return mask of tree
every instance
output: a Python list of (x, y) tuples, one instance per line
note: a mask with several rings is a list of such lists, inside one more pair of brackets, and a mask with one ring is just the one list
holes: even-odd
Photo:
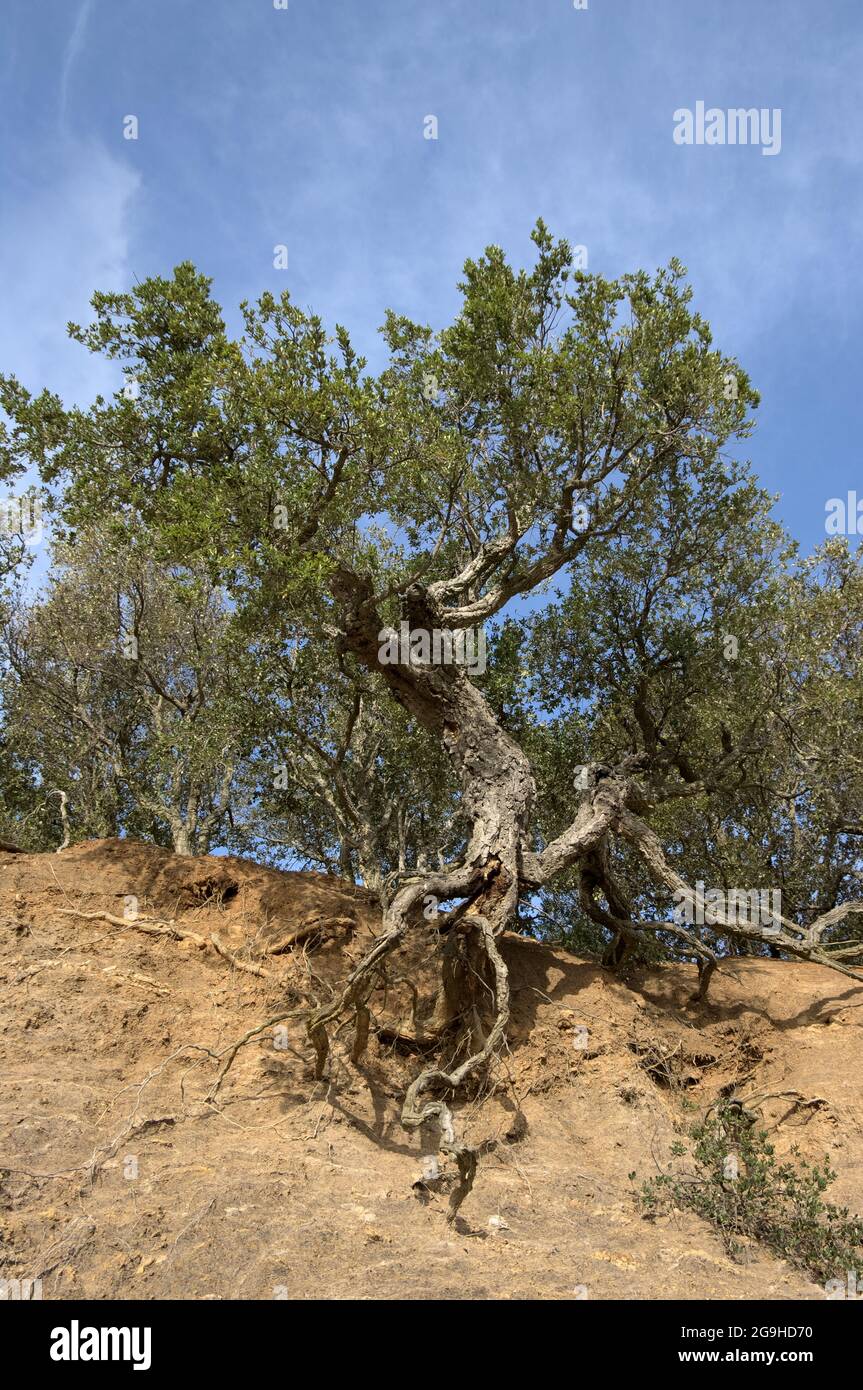
[(254, 705), (245, 715), (256, 732), (255, 751), (244, 772), (253, 787), (254, 816), (233, 838), (243, 847), (275, 846), (291, 852), (300, 861), (364, 884), (386, 905), (401, 879), (450, 851), (460, 835), (454, 785), (439, 749), (424, 738), (403, 710), (393, 707), (379, 679), (364, 670), (337, 668), (315, 644), (296, 642), (286, 649), (277, 641), (254, 647), (254, 662), (259, 675)]
[[(447, 1096), (494, 1055), (508, 1024), (508, 982), (498, 938), (543, 891), (577, 873), (582, 908), (624, 948), (646, 930), (683, 943), (708, 972), (717, 956), (703, 934), (665, 913), (671, 899), (698, 915), (704, 900), (675, 864), (678, 807), (703, 809), (744, 792), (751, 759), (767, 759), (781, 717), (770, 709), (765, 670), (753, 653), (733, 676), (734, 698), (710, 702), (723, 683), (698, 631), (701, 622), (746, 622), (769, 608), (779, 540), (767, 519), (767, 501), (729, 448), (748, 435), (758, 398), (740, 364), (715, 349), (678, 264), (612, 281), (574, 270), (571, 250), (537, 223), (535, 267), (515, 272), (496, 246), (465, 266), (461, 313), (439, 333), (390, 312), (383, 328), (390, 363), (375, 377), (339, 326), (330, 340), (318, 318), (268, 294), (244, 308), (244, 335), (230, 340), (206, 280), (187, 264), (126, 294), (94, 295), (95, 323), (72, 336), (122, 364), (136, 392), (69, 412), (48, 392), (34, 399), (14, 380), (3, 381), (0, 400), (15, 423), (15, 455), (39, 464), (67, 527), (104, 515), (131, 532), (143, 528), (164, 564), (191, 557), (226, 588), (241, 620), (286, 646), (298, 639), (324, 653), (355, 682), (370, 672), (450, 765), (463, 830), (443, 860), (403, 878), (385, 908), (383, 933), (333, 1001), (312, 1012), (308, 1025), (321, 1076), (329, 1053), (328, 1027), (345, 1014), (356, 1016), (355, 1057), (365, 1046), (375, 972), (432, 904), (438, 930), (469, 938), (488, 975), (496, 1006), (483, 1043), (453, 1071), (428, 1066), (411, 1083), (402, 1114), (408, 1128), (435, 1118), (462, 1174), (452, 1212), (472, 1183), (476, 1157), (455, 1134)], [(560, 726), (562, 766), (577, 747), (584, 777), (567, 799), (557, 772), (539, 787), (531, 753), (548, 769), (555, 727), (537, 728), (537, 696), (520, 687), (517, 656), (527, 603), (555, 581), (563, 585), (592, 655), (579, 674), (592, 716), (574, 706)], [(740, 922), (730, 911), (713, 920), (720, 934), (855, 973), (829, 932), (861, 905), (849, 899), (814, 918), (797, 904), (770, 927)], [(495, 641), (501, 669), (472, 675), (457, 646), (503, 620)], [(408, 648), (391, 642), (403, 622)]]
[(57, 566), (44, 599), (20, 604), (5, 630), (7, 736), (19, 756), (39, 770), (41, 784), (65, 792), (74, 812), (77, 837), (143, 833), (181, 854), (205, 853), (229, 812), (237, 764), (246, 745), (238, 713), (245, 697), (236, 685), (230, 616), (220, 591), (190, 567), (158, 567), (139, 545), (117, 548), (108, 528), (90, 528), (57, 547)]
[[(687, 881), (700, 879), (729, 892), (741, 885), (776, 890), (805, 924), (857, 897), (859, 892), (863, 779), (852, 748), (861, 707), (859, 655), (863, 634), (862, 569), (843, 543), (833, 542), (803, 562), (771, 527), (776, 548), (754, 544), (750, 529), (720, 525), (721, 503), (699, 529), (697, 545), (686, 529), (665, 553), (645, 544), (627, 562), (612, 550), (600, 557), (596, 582), (548, 609), (531, 623), (534, 696), (548, 713), (543, 747), (532, 759), (544, 772), (541, 800), (551, 832), (565, 813), (567, 782), (559, 763), (560, 749), (569, 750), (569, 764), (594, 761), (614, 766), (626, 757), (649, 758), (655, 776), (664, 767), (677, 775), (654, 783), (652, 821), (660, 832), (666, 854)], [(674, 945), (655, 922), (659, 943), (610, 924), (581, 874), (546, 889), (542, 920), (579, 949), (601, 950), (612, 939), (605, 959), (656, 959), (658, 951), (690, 955), (686, 941)], [(642, 895), (636, 916), (651, 914), (638, 865), (619, 855), (613, 868), (627, 895)], [(778, 953), (775, 944), (699, 930), (721, 954), (734, 950)], [(859, 933), (846, 923), (826, 937)]]
[[(32, 560), (32, 550), (28, 548), (27, 522), (36, 519), (38, 503), (32, 488), (12, 492), (12, 484), (24, 470), (24, 465), (10, 454), (8, 426), (0, 418), (0, 624), (5, 623)], [(31, 819), (40, 808), (33, 791), (32, 771), (11, 746), (5, 727), (0, 723), (0, 844), (13, 848), (20, 846), (11, 844), (22, 821)]]

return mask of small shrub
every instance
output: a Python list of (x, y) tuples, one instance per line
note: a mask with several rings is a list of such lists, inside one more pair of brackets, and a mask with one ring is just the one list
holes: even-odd
[[(863, 1221), (822, 1198), (836, 1176), (826, 1156), (822, 1164), (811, 1164), (800, 1158), (796, 1147), (786, 1162), (778, 1162), (768, 1136), (738, 1102), (725, 1102), (690, 1131), (694, 1172), (678, 1174), (666, 1173), (645, 1182), (638, 1195), (641, 1212), (648, 1219), (675, 1207), (695, 1212), (717, 1229), (730, 1255), (740, 1258), (748, 1241), (757, 1241), (821, 1282), (849, 1269), (860, 1268), (863, 1257)], [(687, 1153), (684, 1145), (675, 1144), (671, 1152), (680, 1157)]]

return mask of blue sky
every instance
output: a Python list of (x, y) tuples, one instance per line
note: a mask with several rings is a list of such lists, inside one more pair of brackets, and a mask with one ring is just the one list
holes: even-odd
[[(80, 401), (117, 384), (113, 371), (64, 339), (65, 321), (86, 319), (93, 289), (118, 289), (189, 258), (210, 276), (229, 315), (240, 299), (288, 287), (299, 302), (345, 324), (374, 364), (381, 359), (374, 335), (387, 306), (438, 326), (455, 312), (460, 264), (492, 241), (523, 261), (535, 217), (588, 250), (589, 268), (608, 275), (681, 258), (720, 347), (740, 357), (763, 396), (757, 432), (746, 448), (764, 484), (781, 495), (777, 511), (807, 549), (824, 537), (825, 501), (863, 486), (860, 450), (863, 387), (857, 335), (861, 307), (863, 6), (855, 0), (594, 0), (582, 11), (569, 0), (289, 0), (285, 11), (268, 0), (6, 0), (0, 20), (0, 369)], [(769, 158), (756, 146), (679, 146), (673, 139), (674, 111), (705, 106), (782, 109), (782, 150)], [(288, 246), (288, 270), (273, 267), (273, 247)], [(138, 117), (138, 140), (122, 137), (127, 115)], [(427, 115), (438, 118), (438, 140), (422, 136)]]

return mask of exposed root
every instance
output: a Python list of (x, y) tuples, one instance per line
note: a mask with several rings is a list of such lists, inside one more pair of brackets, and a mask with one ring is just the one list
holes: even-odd
[(441, 900), (466, 892), (472, 884), (473, 875), (470, 869), (463, 867), (430, 875), (405, 884), (396, 895), (385, 914), (385, 929), (368, 952), (349, 975), (341, 994), (313, 1011), (307, 1020), (307, 1031), (316, 1055), (315, 1076), (319, 1081), (324, 1076), (330, 1048), (327, 1025), (346, 1013), (352, 1013), (356, 1020), (356, 1033), (352, 1053), (352, 1061), (360, 1061), (367, 1043), (370, 1026), (368, 1000), (381, 964), (386, 957), (400, 945), (411, 924), (411, 913), (427, 895), (437, 896)]
[(368, 1039), (370, 1020), (367, 1001), (379, 963), (401, 943), (407, 924), (394, 927), (377, 939), (374, 946), (350, 974), (341, 995), (314, 1010), (307, 1020), (307, 1032), (316, 1054), (315, 1077), (320, 1081), (324, 1076), (330, 1049), (327, 1025), (344, 1013), (353, 1010), (357, 1019), (357, 1027), (351, 1060), (360, 1060)]
[(202, 948), (212, 946), (216, 953), (238, 970), (261, 977), (268, 978), (268, 971), (253, 963), (241, 961), (223, 945), (215, 932), (206, 937), (188, 929), (179, 927), (173, 920), (137, 917), (133, 919), (121, 918), (106, 911), (85, 911), (72, 908), (64, 909), (56, 908), (57, 915), (70, 915), (85, 920), (99, 920), (126, 929), (133, 929), (152, 936), (168, 936), (177, 940), (189, 940)]
[(215, 1055), (219, 1057), (225, 1057), (216, 1080), (207, 1095), (207, 1100), (212, 1102), (218, 1094), (224, 1080), (240, 1049), (269, 1028), (296, 1017), (306, 1011), (301, 1007), (280, 1013), (249, 1030), (221, 1053)]
[(253, 963), (241, 961), (223, 945), (220, 939), (215, 932), (211, 932), (209, 940), (218, 954), (236, 969), (261, 977), (268, 978), (268, 972), (260, 966)]
[(447, 1220), (453, 1222), (461, 1205), (473, 1187), (477, 1166), (477, 1151), (456, 1136), (451, 1109), (444, 1099), (439, 1098), (420, 1103), (422, 1095), (433, 1087), (456, 1090), (470, 1074), (491, 1059), (504, 1037), (510, 1014), (510, 998), (508, 972), (487, 919), (476, 915), (469, 919), (479, 929), (485, 953), (493, 969), (495, 980), (496, 1017), (481, 1049), (471, 1055), (455, 1070), (448, 1073), (436, 1067), (426, 1068), (412, 1083), (408, 1089), (402, 1109), (401, 1122), (405, 1128), (414, 1129), (435, 1118), (440, 1128), (440, 1150), (456, 1160), (460, 1179), (451, 1192)]
[(356, 929), (356, 922), (353, 918), (345, 916), (329, 917), (325, 921), (316, 917), (265, 948), (264, 954), (268, 956), (277, 955), (291, 950), (324, 930), (332, 935), (338, 930), (349, 932)]
[(134, 929), (149, 935), (162, 936), (169, 936), (179, 940), (191, 940), (201, 947), (208, 945), (208, 939), (188, 929), (178, 927), (175, 922), (161, 919), (141, 917), (129, 918), (119, 917), (105, 911), (85, 911), (73, 908), (64, 909), (54, 908), (56, 915), (70, 915), (85, 920), (100, 920), (125, 929)]
[(693, 997), (693, 1002), (702, 1002), (706, 999), (711, 979), (718, 966), (718, 961), (714, 955), (713, 959), (700, 956), (697, 963), (699, 986)]

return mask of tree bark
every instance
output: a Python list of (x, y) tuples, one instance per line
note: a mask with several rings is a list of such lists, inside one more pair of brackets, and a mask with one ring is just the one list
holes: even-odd
[[(440, 738), (459, 778), (465, 812), (472, 829), (459, 880), (465, 882), (465, 893), (477, 894), (469, 910), (486, 918), (496, 936), (516, 915), (522, 871), (522, 854), (535, 798), (535, 783), (528, 758), (500, 724), (491, 707), (458, 664), (382, 664), (379, 660), (380, 634), (384, 626), (376, 609), (369, 582), (340, 570), (333, 588), (345, 611), (344, 646), (366, 666), (381, 675), (398, 701), (429, 731)], [(442, 626), (441, 617), (426, 590), (415, 584), (406, 593), (406, 611), (411, 630), (431, 631)], [(398, 892), (392, 905), (395, 922), (403, 909)], [(427, 893), (435, 893), (431, 885), (441, 874), (426, 874)]]

